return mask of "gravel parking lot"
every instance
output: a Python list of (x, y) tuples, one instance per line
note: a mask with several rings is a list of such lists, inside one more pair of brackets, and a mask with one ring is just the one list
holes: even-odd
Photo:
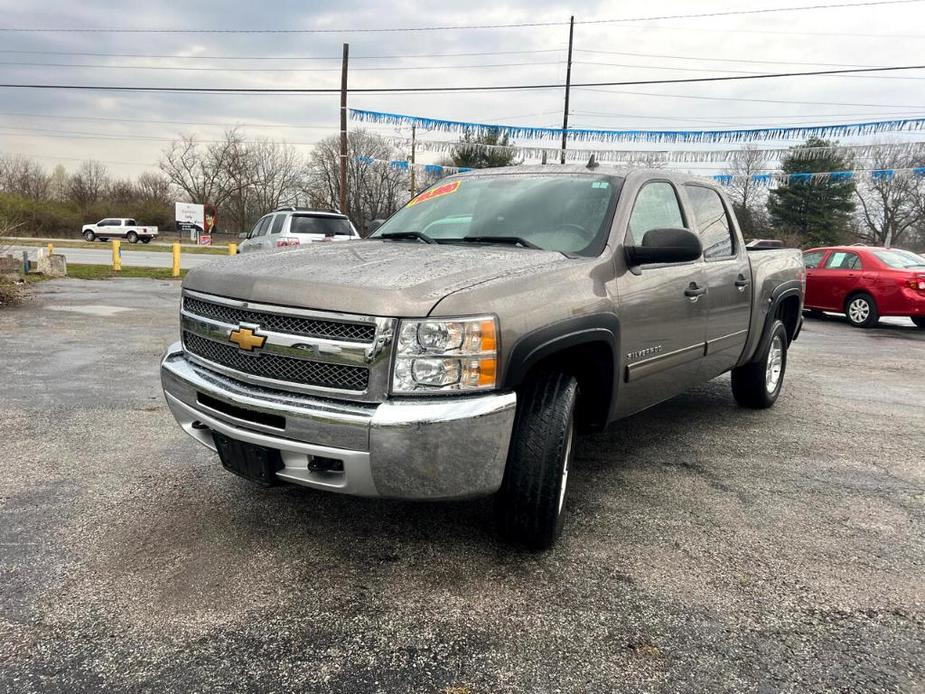
[(263, 490), (226, 473), (213, 455), (175, 427), (160, 392), (157, 357), (177, 333), (178, 285), (150, 280), (64, 281), (42, 283), (26, 306), (0, 313), (0, 548), (0, 690), (21, 692), (126, 691), (564, 692), (675, 691), (921, 691), (925, 684), (925, 332), (897, 319), (868, 332), (851, 328), (839, 317), (808, 321), (791, 354), (785, 390), (775, 409), (759, 413), (736, 408), (726, 376), (580, 442), (574, 465), (566, 535), (552, 551), (540, 555), (512, 551), (492, 534), (489, 502), (418, 504), (356, 499), (287, 486)]

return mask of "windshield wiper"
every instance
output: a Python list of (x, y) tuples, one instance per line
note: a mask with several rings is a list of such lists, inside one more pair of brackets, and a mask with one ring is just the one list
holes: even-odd
[(422, 232), (414, 231), (403, 231), (401, 232), (395, 232), (387, 234), (383, 234), (374, 238), (387, 239), (415, 239), (429, 244), (433, 244), (437, 243), (434, 239)]
[(538, 250), (545, 250), (538, 246), (523, 238), (514, 236), (467, 236), (452, 240), (457, 241), (470, 242), (491, 243), (520, 246), (526, 248)]

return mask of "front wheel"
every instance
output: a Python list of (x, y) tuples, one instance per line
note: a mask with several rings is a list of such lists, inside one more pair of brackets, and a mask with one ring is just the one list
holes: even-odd
[(855, 327), (866, 328), (870, 328), (876, 325), (879, 320), (879, 314), (875, 303), (872, 297), (866, 294), (858, 294), (849, 298), (846, 303), (845, 312), (849, 322)]
[(770, 338), (759, 357), (754, 361), (732, 370), (732, 387), (734, 398), (741, 406), (753, 409), (763, 409), (771, 407), (776, 401), (782, 389), (787, 361), (788, 335), (784, 324), (779, 320), (775, 320), (771, 328)]
[(88, 229), (82, 233), (83, 237), (86, 241), (91, 242), (95, 240), (96, 236), (93, 231)]
[(126, 239), (129, 243), (134, 244), (138, 242), (139, 238), (138, 233), (131, 231), (126, 234)]
[(534, 549), (549, 548), (561, 533), (569, 470), (572, 457), (578, 387), (575, 378), (562, 372), (547, 372), (536, 376), (524, 388), (519, 400), (504, 478), (496, 498), (495, 513), (500, 533), (508, 541)]

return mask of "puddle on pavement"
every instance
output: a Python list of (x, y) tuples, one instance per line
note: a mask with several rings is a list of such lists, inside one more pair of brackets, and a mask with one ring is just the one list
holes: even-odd
[(71, 306), (47, 306), (50, 310), (74, 312), (88, 315), (109, 317), (127, 311), (131, 311), (136, 309), (122, 306), (96, 305), (73, 305)]

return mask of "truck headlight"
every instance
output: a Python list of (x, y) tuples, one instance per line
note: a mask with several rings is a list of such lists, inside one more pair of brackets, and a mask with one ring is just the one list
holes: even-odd
[(497, 320), (492, 317), (400, 320), (398, 341), (392, 380), (392, 392), (397, 394), (457, 391), (474, 391), (494, 388), (496, 384), (497, 350)]

